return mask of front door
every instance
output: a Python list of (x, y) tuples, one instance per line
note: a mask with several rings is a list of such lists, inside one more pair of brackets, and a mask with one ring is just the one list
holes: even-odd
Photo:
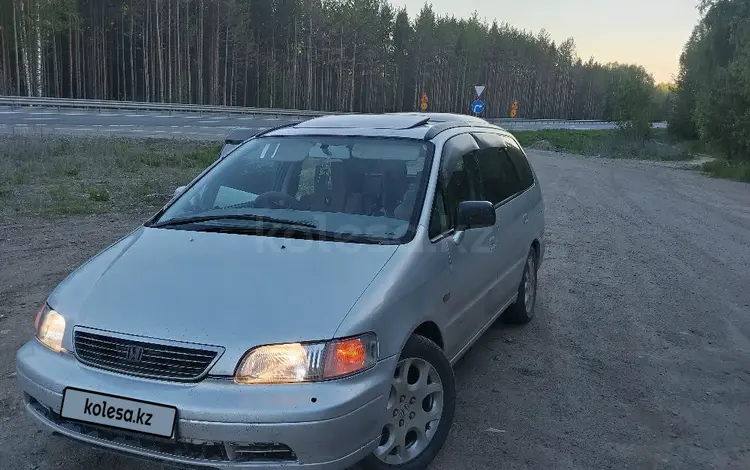
[(450, 138), (444, 146), (432, 219), (430, 225), (430, 236), (437, 249), (447, 250), (450, 257), (451, 283), (449, 307), (452, 317), (445, 323), (451, 334), (446, 350), (450, 358), (486, 324), (488, 314), (494, 307), (491, 293), (497, 281), (493, 254), (497, 248), (497, 238), (494, 227), (472, 229), (459, 233), (455, 232), (455, 220), (458, 204), (463, 201), (478, 200), (487, 200), (483, 193), (476, 155), (479, 147), (474, 139), (467, 133)]

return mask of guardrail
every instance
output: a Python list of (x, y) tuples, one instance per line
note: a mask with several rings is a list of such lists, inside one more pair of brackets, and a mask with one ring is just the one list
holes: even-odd
[(62, 109), (63, 108), (105, 110), (159, 111), (168, 112), (252, 115), (268, 115), (298, 117), (313, 117), (340, 113), (317, 111), (286, 109), (204, 105), (168, 103), (138, 102), (126, 101), (53, 98), (23, 97), (15, 97), (1, 96), (0, 101), (0, 106), (6, 106), (16, 108), (35, 106), (41, 107)]
[[(22, 108), (35, 106), (48, 108), (89, 109), (101, 111), (108, 110), (151, 111), (165, 112), (243, 115), (281, 116), (288, 117), (313, 117), (337, 114), (352, 114), (345, 112), (336, 112), (290, 109), (208, 105), (122, 101), (55, 98), (0, 96), (0, 106), (15, 108)], [(605, 121), (589, 120), (539, 119), (503, 118), (486, 118), (490, 122), (495, 124), (510, 123), (518, 124), (529, 123), (540, 123), (551, 124), (574, 123), (604, 125), (612, 124)]]
[[(21, 108), (37, 106), (46, 108), (89, 109), (101, 111), (110, 110), (144, 111), (177, 113), (222, 114), (252, 116), (252, 115), (296, 118), (310, 118), (319, 116), (339, 114), (355, 114), (357, 113), (320, 111), (292, 109), (268, 108), (169, 103), (138, 102), (128, 101), (30, 97), (0, 96), (0, 106), (15, 108)], [(514, 127), (529, 124), (555, 125), (564, 124), (572, 125), (576, 124), (594, 126), (603, 126), (614, 127), (615, 123), (599, 120), (532, 119), (522, 118), (485, 118), (488, 122), (501, 126), (505, 125)], [(667, 123), (654, 123), (654, 128), (665, 127)]]

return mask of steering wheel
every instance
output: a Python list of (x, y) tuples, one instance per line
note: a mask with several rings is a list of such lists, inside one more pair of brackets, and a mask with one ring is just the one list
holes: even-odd
[(276, 191), (270, 191), (265, 193), (260, 194), (253, 202), (253, 207), (270, 208), (277, 209), (294, 208), (299, 202), (296, 198), (284, 192)]

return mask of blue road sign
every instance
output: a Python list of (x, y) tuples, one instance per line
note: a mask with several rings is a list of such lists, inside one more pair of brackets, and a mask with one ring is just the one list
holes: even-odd
[(475, 114), (481, 114), (485, 108), (485, 104), (482, 100), (478, 99), (472, 103), (471, 107), (471, 111)]

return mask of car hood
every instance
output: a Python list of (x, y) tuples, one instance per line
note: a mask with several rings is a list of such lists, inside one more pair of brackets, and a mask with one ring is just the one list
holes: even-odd
[(394, 245), (368, 245), (141, 227), (84, 264), (59, 285), (49, 298), (49, 304), (67, 318), (65, 346), (71, 347), (72, 329), (77, 325), (116, 332), (162, 339), (222, 346), (226, 351), (221, 361), (230, 374), (243, 352), (254, 346), (272, 343), (305, 341), (331, 338), (352, 306), (398, 248)]

